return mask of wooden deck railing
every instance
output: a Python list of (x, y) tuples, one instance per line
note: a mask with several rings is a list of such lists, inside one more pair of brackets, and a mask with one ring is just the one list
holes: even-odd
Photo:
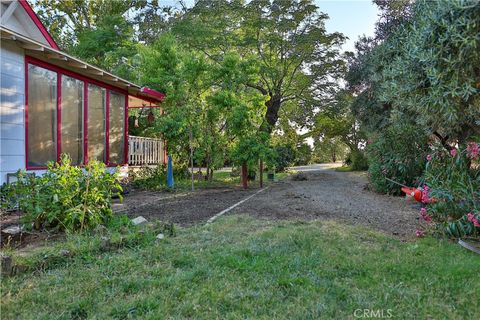
[(141, 137), (133, 136), (129, 136), (129, 142), (128, 140), (129, 148), (128, 152), (129, 154), (129, 164), (134, 166), (139, 165), (154, 165), (166, 163), (165, 162), (164, 141), (161, 139)]

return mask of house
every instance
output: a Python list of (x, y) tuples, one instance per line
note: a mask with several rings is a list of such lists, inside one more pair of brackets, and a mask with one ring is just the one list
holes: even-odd
[(0, 141), (0, 185), (7, 181), (11, 174), (21, 169), (42, 174), (48, 161), (58, 160), (61, 153), (69, 154), (74, 164), (83, 165), (93, 159), (105, 162), (109, 167), (128, 166), (129, 159), (148, 158), (149, 164), (165, 162), (166, 154), (163, 141), (131, 137), (129, 149), (128, 120), (128, 106), (137, 107), (141, 106), (158, 107), (164, 97), (162, 93), (130, 82), (69, 55), (61, 50), (27, 2), (23, 1), (0, 0), (0, 23), (1, 40), (0, 47), (1, 72)]

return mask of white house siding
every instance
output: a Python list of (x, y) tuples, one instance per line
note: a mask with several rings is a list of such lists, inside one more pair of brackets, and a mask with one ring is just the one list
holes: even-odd
[(7, 41), (2, 41), (0, 47), (0, 61), (1, 65), (0, 74), (0, 170), (0, 185), (7, 181), (7, 173), (15, 172), (20, 169), (25, 169), (25, 119), (24, 115), (25, 103), (24, 51), (14, 44)]

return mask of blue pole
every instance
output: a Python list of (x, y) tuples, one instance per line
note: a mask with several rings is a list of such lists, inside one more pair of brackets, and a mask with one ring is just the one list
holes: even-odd
[(168, 156), (167, 174), (167, 185), (169, 188), (173, 188), (174, 187), (174, 183), (173, 170), (172, 160), (171, 156)]

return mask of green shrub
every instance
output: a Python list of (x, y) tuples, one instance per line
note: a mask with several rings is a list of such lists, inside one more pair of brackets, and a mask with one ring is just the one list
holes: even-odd
[(312, 149), (309, 144), (303, 143), (301, 145), (297, 147), (296, 153), (297, 153), (295, 161), (295, 165), (307, 165), (311, 163), (312, 157), (312, 153), (313, 153)]
[(23, 219), (28, 227), (33, 223), (35, 228), (50, 228), (63, 229), (71, 231), (83, 231), (105, 222), (112, 216), (111, 199), (114, 194), (119, 194), (122, 190), (118, 180), (117, 173), (109, 173), (104, 164), (97, 161), (91, 161), (83, 168), (71, 165), (71, 159), (66, 155), (62, 155), (60, 163), (49, 163), (46, 171), (42, 176), (28, 175), (23, 171), (18, 171), (18, 181), (12, 186), (15, 196), (18, 200), (19, 207), (25, 214)]
[(274, 166), (277, 172), (282, 172), (288, 167), (294, 164), (294, 162), (296, 158), (296, 154), (294, 148), (290, 145), (279, 145), (274, 147), (273, 154), (274, 154), (271, 161), (272, 164), (269, 166)]
[(364, 153), (360, 150), (352, 150), (347, 156), (345, 160), (345, 164), (350, 167), (352, 171), (363, 171), (368, 169), (368, 161)]
[[(155, 167), (143, 167), (136, 171), (131, 173), (130, 178), (132, 184), (135, 188), (147, 190), (156, 190), (166, 188), (167, 174), (167, 166), (162, 164)], [(174, 166), (173, 171), (174, 180), (179, 181), (187, 179), (190, 179), (190, 173), (189, 169), (185, 164), (180, 166)]]
[(132, 172), (130, 178), (134, 187), (140, 189), (148, 189), (152, 190), (159, 189), (165, 187), (166, 183), (167, 175), (167, 170), (165, 165), (159, 165), (153, 168), (151, 167), (143, 167), (136, 171)]
[(426, 157), (429, 151), (428, 140), (428, 136), (416, 126), (407, 124), (402, 124), (389, 127), (372, 138), (367, 146), (368, 169), (370, 182), (374, 190), (378, 192), (392, 194), (400, 194), (401, 191), (399, 186), (385, 179), (387, 177), (402, 184), (410, 186), (418, 186), (425, 167)]
[(449, 153), (443, 149), (438, 149), (428, 157), (429, 160), (426, 167), (425, 176), (425, 185), (422, 200), (426, 203), (426, 208), (422, 209), (422, 215), (427, 222), (432, 221), (435, 229), (445, 233), (449, 236), (455, 238), (467, 236), (480, 237), (480, 168), (478, 151), (480, 147), (475, 142), (471, 142), (468, 150), (464, 145), (459, 152), (456, 148)]

